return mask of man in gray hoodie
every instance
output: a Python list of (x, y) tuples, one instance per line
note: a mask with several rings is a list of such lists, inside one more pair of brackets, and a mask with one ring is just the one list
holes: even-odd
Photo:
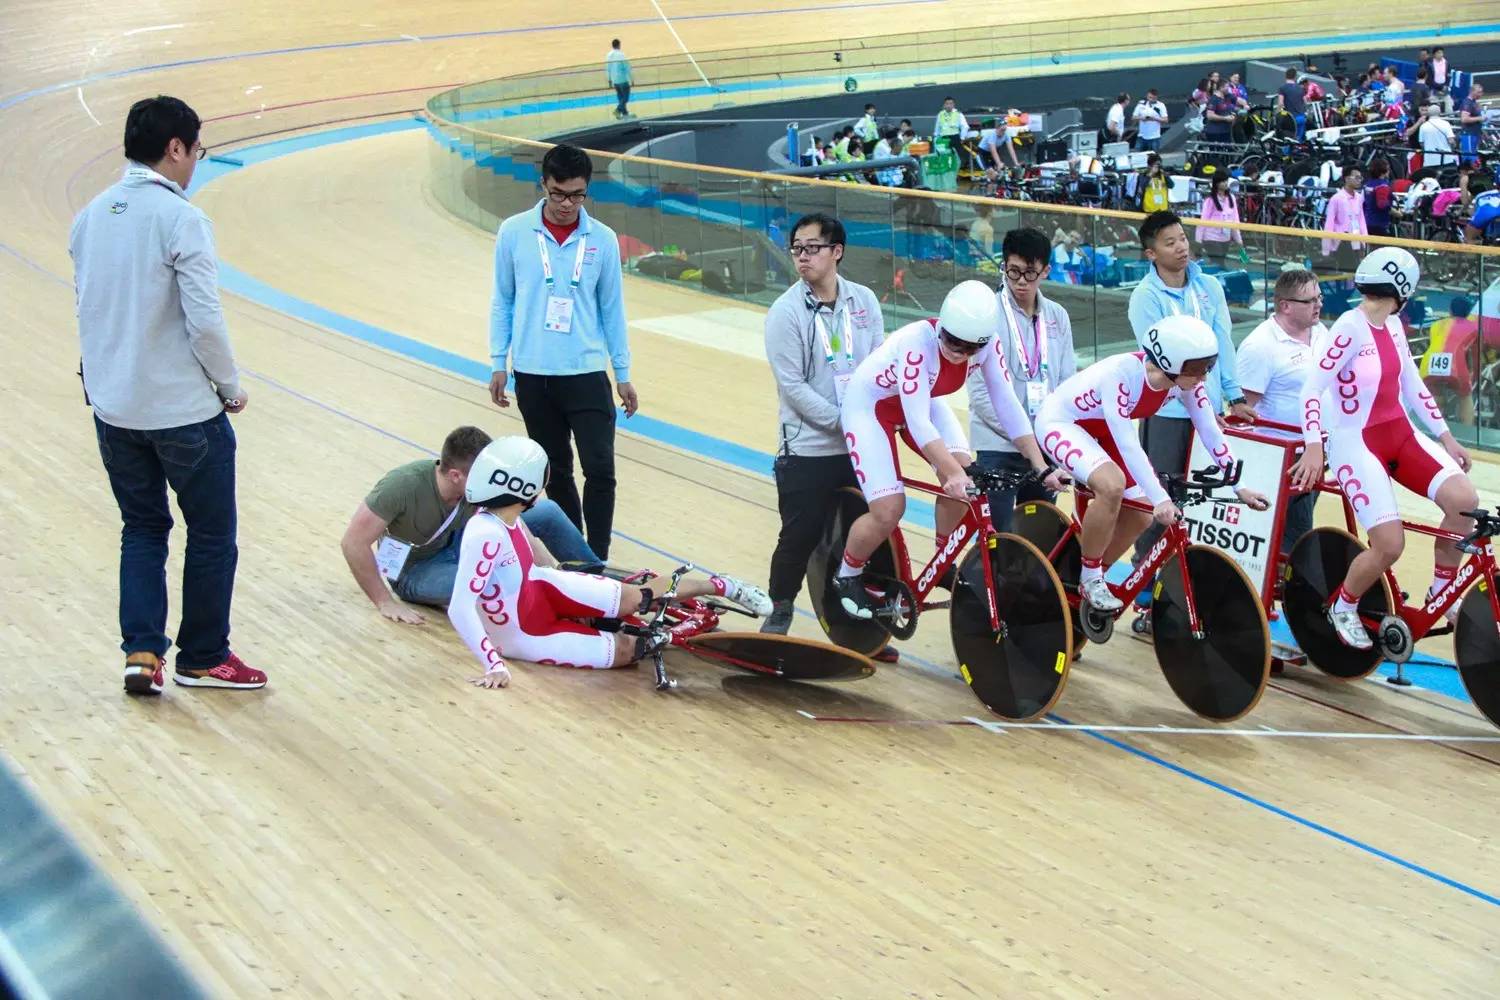
[(774, 468), (782, 526), (771, 561), (769, 591), (775, 607), (761, 631), (785, 635), (790, 626), (794, 603), (834, 491), (845, 486), (858, 487), (838, 419), (843, 392), (859, 363), (885, 338), (880, 303), (870, 289), (842, 278), (838, 272), (847, 237), (841, 221), (819, 212), (800, 218), (793, 227), (789, 250), (801, 280), (785, 291), (769, 309), (765, 323), (766, 353), (777, 384), (779, 403), (779, 440)]
[(165, 568), (172, 517), (166, 489), (174, 491), (187, 527), (175, 681), (194, 687), (261, 688), (267, 675), (244, 664), (229, 648), (229, 615), (236, 567), (235, 436), (226, 413), (239, 413), (247, 404), (220, 307), (212, 227), (204, 213), (187, 200), (186, 191), (203, 152), (198, 114), (177, 98), (157, 97), (136, 102), (129, 111), (124, 132), (125, 171), (121, 180), (92, 200), (76, 217), (70, 236), (85, 394), (92, 407), (98, 447), (122, 516), (119, 613), (127, 692), (158, 695), (163, 689), (163, 662), (172, 642), (165, 633), (168, 605)]

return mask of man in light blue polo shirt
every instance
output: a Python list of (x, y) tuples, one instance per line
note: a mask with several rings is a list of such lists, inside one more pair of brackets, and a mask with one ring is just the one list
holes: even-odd
[[(1253, 421), (1256, 412), (1246, 402), (1237, 379), (1235, 350), (1231, 337), (1231, 319), (1222, 286), (1190, 258), (1188, 239), (1179, 217), (1170, 211), (1158, 211), (1147, 216), (1138, 229), (1143, 251), (1152, 268), (1132, 292), (1128, 314), (1135, 338), (1142, 343), (1146, 333), (1162, 318), (1173, 315), (1191, 315), (1204, 321), (1216, 332), (1219, 348), (1218, 363), (1203, 382), (1216, 413), (1221, 412), (1227, 400), (1232, 416)], [(1185, 468), (1192, 440), (1192, 425), (1181, 402), (1173, 400), (1140, 424), (1140, 437), (1152, 467), (1162, 473), (1181, 473)], [(1153, 522), (1137, 541), (1135, 550), (1138, 561), (1162, 535), (1163, 527)]]
[[(495, 258), (495, 284), (490, 324), (491, 398), (499, 407), (507, 407), (508, 370), (514, 365), (516, 398), (529, 436), (546, 450), (550, 464), (549, 495), (588, 537), (590, 547), (603, 560), (608, 557), (615, 497), (614, 440), (615, 418), (607, 367), (613, 369), (618, 394), (627, 418), (635, 414), (639, 402), (629, 374), (630, 357), (622, 298), (621, 258), (616, 232), (582, 210), (593, 168), (587, 153), (575, 146), (557, 145), (542, 160), (543, 199), (530, 210), (507, 218), (498, 229)], [(584, 479), (582, 503), (573, 477), (572, 453), (576, 445)]]

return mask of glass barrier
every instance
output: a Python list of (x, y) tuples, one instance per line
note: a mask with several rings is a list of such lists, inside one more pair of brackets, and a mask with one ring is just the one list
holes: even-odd
[[(965, 278), (999, 282), (999, 242), (1012, 227), (1033, 226), (1048, 235), (1055, 249), (1043, 293), (1069, 310), (1080, 365), (1136, 346), (1127, 316), (1130, 295), (1150, 269), (1135, 236), (1140, 214), (882, 188), (871, 185), (779, 177), (597, 152), (588, 210), (619, 233), (627, 272), (768, 306), (796, 277), (785, 250), (792, 221), (808, 212), (826, 212), (842, 220), (849, 234), (842, 274), (873, 289), (882, 302), (888, 328), (935, 312), (947, 290)], [(1461, 440), (1500, 450), (1500, 251), (1374, 238), (1356, 244), (1349, 236), (1245, 224), (1212, 224), (1239, 235), (1227, 243), (1203, 242), (1197, 219), (1185, 219), (1196, 260), (1225, 290), (1236, 344), (1269, 315), (1275, 281), (1285, 267), (1309, 268), (1319, 279), (1325, 323), (1358, 302), (1351, 281), (1356, 262), (1374, 245), (1401, 245), (1415, 252), (1424, 274), (1419, 291), (1403, 313), (1413, 350)], [(439, 201), (476, 226), (494, 230), (503, 218), (536, 205), (542, 143), (433, 124), (432, 182)]]
[[(810, 211), (828, 212), (844, 221), (849, 240), (841, 273), (873, 289), (884, 305), (887, 328), (935, 312), (949, 287), (969, 277), (999, 283), (998, 242), (1012, 227), (1034, 226), (1049, 236), (1055, 249), (1044, 293), (1069, 310), (1080, 365), (1136, 346), (1126, 313), (1132, 291), (1149, 272), (1136, 235), (1140, 214), (786, 177), (597, 152), (588, 210), (619, 233), (627, 272), (768, 306), (796, 277), (785, 250), (791, 222)], [(1311, 268), (1319, 280), (1326, 323), (1357, 302), (1351, 281), (1354, 266), (1371, 245), (1403, 245), (1417, 254), (1423, 274), (1420, 290), (1403, 314), (1415, 356), (1461, 441), (1500, 451), (1500, 251), (1369, 238), (1360, 246), (1345, 236), (1248, 224), (1225, 226), (1237, 237), (1226, 244), (1200, 240), (1197, 220), (1187, 219), (1194, 255), (1225, 289), (1236, 344), (1268, 316), (1275, 278), (1287, 267)], [(713, 88), (680, 56), (631, 61), (637, 80), (631, 104), (652, 115), (841, 90), (843, 77), (937, 81), (1045, 68), (1078, 67), (1093, 51), (1101, 68), (1150, 56), (1179, 35), (1175, 15), (1145, 15), (847, 40), (700, 54), (697, 61)], [(464, 220), (493, 232), (503, 218), (536, 205), (543, 135), (602, 121), (615, 99), (604, 94), (601, 65), (489, 81), (447, 92), (429, 102), (433, 195)], [(1344, 14), (1298, 4), (1268, 4), (1215, 13), (1227, 19), (1195, 27), (1199, 37), (1222, 37), (1243, 59), (1245, 39), (1331, 31)], [(1402, 12), (1371, 8), (1356, 15), (1364, 31), (1389, 21), (1404, 27)], [(1460, 3), (1444, 14), (1458, 21), (1494, 11), (1486, 5)], [(1200, 42), (1179, 59), (1205, 60)], [(843, 59), (831, 73), (830, 50)]]

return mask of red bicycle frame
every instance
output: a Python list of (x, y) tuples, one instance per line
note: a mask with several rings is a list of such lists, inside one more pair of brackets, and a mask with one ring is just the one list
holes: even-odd
[[(967, 542), (982, 537), (987, 541), (979, 547), (986, 581), (992, 579), (988, 540), (994, 533), (987, 494), (982, 493), (968, 500), (968, 510), (945, 542), (914, 579), (911, 572), (912, 562), (899, 525), (890, 538), (897, 572), (902, 582), (911, 592), (918, 612), (949, 606), (947, 601), (927, 601), (928, 596), (951, 567), (955, 565)], [(952, 499), (937, 485), (915, 480), (902, 475), (900, 480), (905, 488), (945, 499)], [(991, 626), (998, 633), (1000, 625), (993, 587), (986, 585), (986, 593)]]
[[(1188, 531), (1181, 521), (1167, 526), (1160, 539), (1154, 544), (1140, 564), (1135, 566), (1122, 584), (1108, 584), (1111, 593), (1121, 600), (1123, 607), (1128, 607), (1146, 587), (1168, 560), (1179, 553), (1185, 553), (1189, 543)], [(1078, 511), (1069, 518), (1069, 526), (1048, 554), (1048, 561), (1054, 563), (1070, 538), (1079, 537), (1081, 547), (1081, 519), (1093, 494), (1080, 483), (1075, 483), (1074, 488)], [(1197, 636), (1202, 631), (1185, 559), (1178, 559), (1190, 631)], [(1154, 509), (1141, 501), (1127, 498), (1121, 501), (1121, 507), (1152, 513)], [(1070, 606), (1078, 607), (1082, 600), (1077, 591), (1067, 594)]]

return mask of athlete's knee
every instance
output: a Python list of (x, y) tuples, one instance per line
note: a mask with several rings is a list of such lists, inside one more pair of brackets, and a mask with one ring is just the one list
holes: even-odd
[(1368, 536), (1371, 551), (1385, 568), (1390, 567), (1400, 558), (1404, 550), (1405, 540), (1404, 530), (1399, 522), (1388, 522), (1370, 529)]
[(1456, 475), (1450, 477), (1439, 489), (1436, 500), (1446, 516), (1454, 517), (1478, 507), (1479, 501), (1477, 491), (1472, 481), (1466, 475)]
[(1121, 470), (1112, 463), (1105, 463), (1088, 476), (1088, 486), (1090, 491), (1094, 493), (1095, 501), (1100, 502), (1111, 508), (1119, 506), (1125, 490), (1125, 479)]
[(875, 500), (870, 504), (869, 511), (870, 515), (887, 534), (893, 531), (899, 524), (904, 514), (906, 499), (904, 494), (896, 494)]

